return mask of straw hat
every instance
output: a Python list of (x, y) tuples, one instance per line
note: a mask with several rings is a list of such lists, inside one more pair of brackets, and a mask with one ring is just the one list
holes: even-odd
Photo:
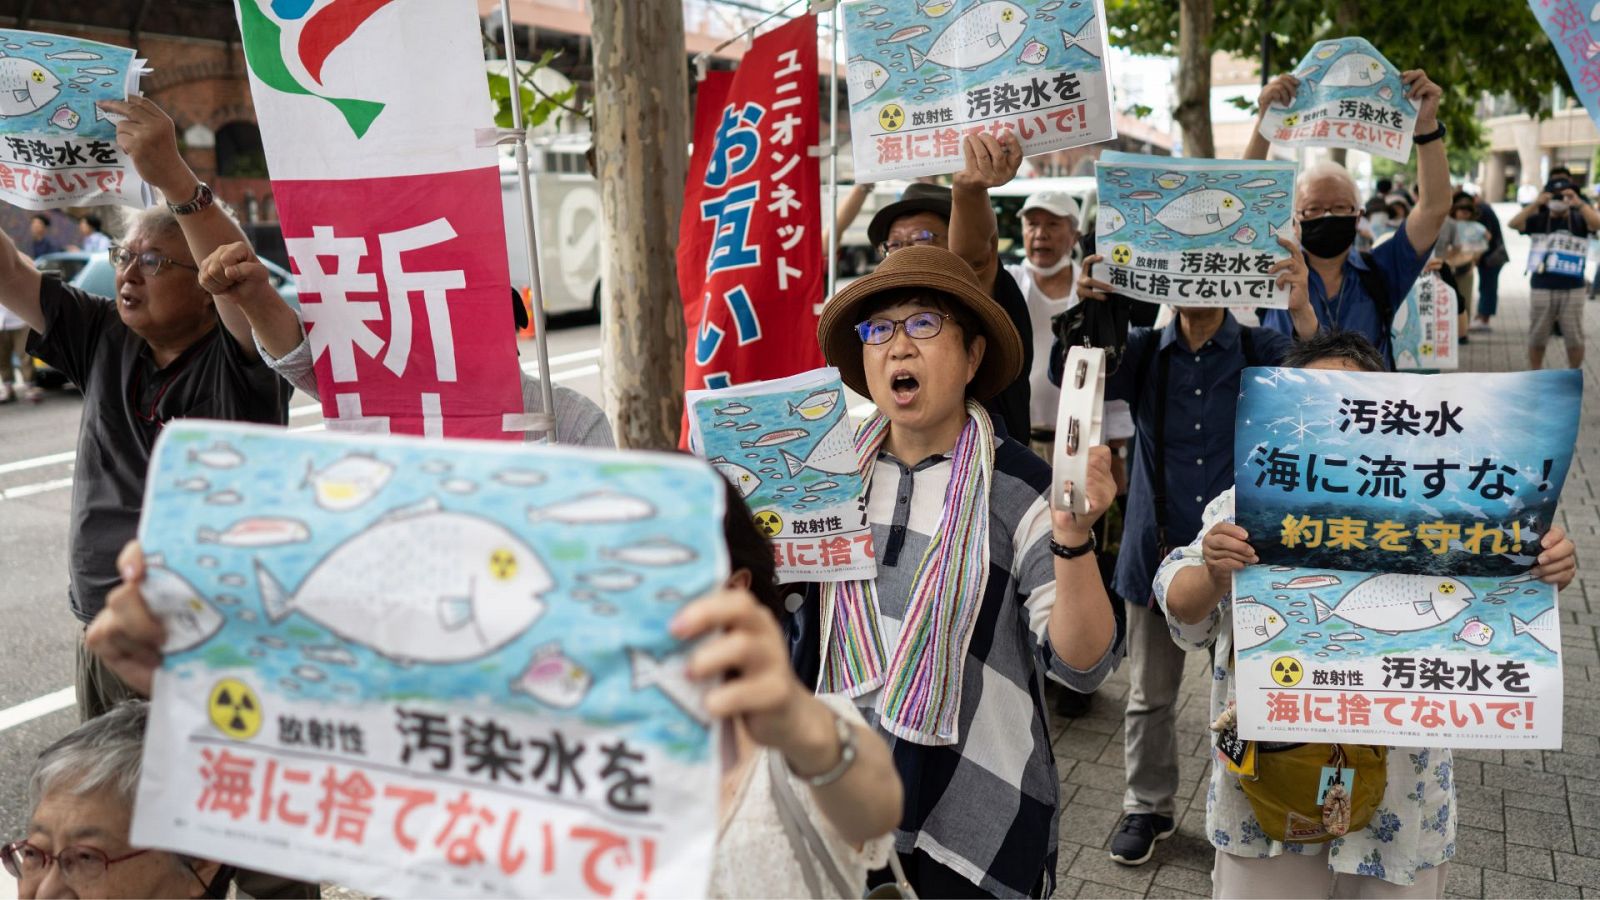
[(876, 295), (898, 288), (924, 288), (943, 292), (965, 307), (981, 325), (987, 348), (967, 392), (979, 402), (991, 398), (1021, 375), (1023, 356), (1022, 338), (1005, 310), (980, 286), (976, 274), (961, 257), (945, 249), (929, 246), (910, 246), (890, 254), (874, 272), (847, 285), (825, 305), (819, 322), (818, 340), (826, 361), (839, 369), (844, 383), (859, 394), (868, 395), (861, 340), (854, 327), (862, 320), (861, 310)]

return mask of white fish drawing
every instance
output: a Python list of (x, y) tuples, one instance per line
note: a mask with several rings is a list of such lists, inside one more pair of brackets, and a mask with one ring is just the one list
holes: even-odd
[(740, 446), (747, 449), (772, 446), (797, 440), (808, 436), (809, 432), (803, 429), (795, 428), (789, 428), (767, 433), (752, 441), (741, 441)]
[(203, 568), (217, 568), (220, 563), (216, 557), (210, 556), (199, 556), (196, 561), (199, 566)]
[(855, 475), (860, 468), (858, 455), (855, 448), (853, 427), (848, 417), (842, 417), (822, 438), (803, 460), (785, 451), (779, 451), (792, 477), (807, 469), (833, 475)]
[(1028, 16), (1021, 6), (1008, 0), (989, 0), (970, 7), (944, 30), (925, 53), (913, 46), (909, 48), (912, 69), (920, 69), (923, 64), (929, 62), (948, 68), (972, 70), (978, 68), (1006, 54), (1025, 32)]
[(11, 117), (27, 115), (43, 108), (60, 94), (61, 80), (42, 64), (23, 57), (0, 57), (0, 117)]
[(294, 676), (305, 681), (314, 682), (320, 682), (326, 679), (326, 674), (319, 669), (309, 665), (301, 665), (295, 667), (292, 671)]
[(1465, 642), (1473, 646), (1480, 647), (1487, 646), (1492, 640), (1494, 633), (1494, 628), (1475, 616), (1469, 618), (1462, 626), (1461, 630), (1454, 635), (1453, 640)]
[(814, 495), (810, 495), (801, 498), (801, 502), (807, 503), (811, 503), (820, 500), (820, 497)]
[(952, 76), (942, 73), (925, 78), (925, 83), (930, 84), (943, 83), (951, 80)]
[(527, 515), (530, 522), (535, 523), (554, 521), (565, 524), (607, 524), (637, 521), (654, 517), (657, 511), (653, 504), (641, 498), (602, 488), (541, 508), (530, 508)]
[(302, 654), (309, 660), (327, 665), (355, 666), (358, 661), (352, 652), (342, 646), (336, 645), (315, 645), (302, 647)]
[(428, 460), (420, 467), (422, 472), (429, 474), (442, 474), (450, 472), (453, 468), (451, 463), (441, 460)]
[(44, 55), (46, 60), (58, 60), (76, 62), (89, 62), (102, 59), (102, 55), (91, 51), (79, 49)]
[(333, 512), (345, 512), (359, 507), (371, 500), (387, 485), (395, 470), (393, 465), (369, 455), (352, 453), (338, 460), (320, 471), (315, 470), (313, 463), (308, 462), (301, 488), (312, 487), (318, 507)]
[(760, 423), (752, 422), (740, 425), (736, 428), (736, 431), (743, 432), (757, 429), (761, 427)]
[(1323, 87), (1349, 87), (1374, 85), (1383, 80), (1385, 72), (1381, 61), (1368, 54), (1356, 52), (1346, 54), (1331, 64), (1321, 78), (1320, 82)]
[(164, 566), (161, 556), (153, 556), (148, 559), (142, 593), (151, 610), (162, 622), (166, 635), (162, 650), (166, 655), (186, 651), (202, 644), (220, 630), (225, 620), (223, 614), (182, 577)]
[(644, 576), (626, 570), (613, 568), (584, 573), (579, 577), (581, 581), (598, 589), (606, 591), (620, 591), (632, 589), (642, 582)]
[(919, 11), (931, 18), (941, 18), (957, 6), (956, 0), (916, 0)]
[(1052, 0), (1054, 1), (1041, 6), (1038, 10), (1038, 12), (1047, 13), (1052, 12), (1064, 5), (1065, 0)]
[(1389, 634), (1423, 630), (1449, 621), (1466, 609), (1475, 596), (1465, 583), (1456, 578), (1416, 575), (1383, 574), (1366, 579), (1349, 590), (1335, 606), (1330, 607), (1315, 594), (1311, 595), (1318, 625), (1335, 616), (1354, 625)]
[(498, 523), (473, 515), (440, 510), (432, 499), (409, 509), (396, 510), (325, 555), (291, 594), (258, 560), (255, 569), (265, 611), (274, 624), (296, 612), (322, 625), (347, 642), (360, 644), (393, 661), (449, 663), (484, 657), (526, 631), (546, 610), (542, 597), (554, 583), (540, 557), (517, 536)]
[(1531, 620), (1525, 621), (1512, 614), (1511, 619), (1514, 636), (1527, 635), (1552, 652), (1559, 652), (1559, 628), (1557, 608), (1553, 606), (1536, 615)]
[(1049, 52), (1047, 45), (1035, 39), (1030, 39), (1024, 46), (1022, 51), (1017, 58), (1018, 62), (1029, 65), (1038, 65), (1044, 62)]
[(241, 587), (247, 583), (245, 577), (236, 573), (228, 573), (219, 577), (219, 583), (232, 587)]
[(1188, 177), (1185, 173), (1171, 172), (1166, 172), (1155, 177), (1154, 182), (1165, 190), (1174, 190), (1180, 187), (1187, 182)]
[(687, 673), (687, 656), (681, 653), (659, 659), (648, 652), (637, 648), (627, 648), (632, 674), (632, 689), (639, 692), (655, 687), (684, 712), (703, 725), (710, 724), (710, 717), (704, 707), (704, 696), (706, 688), (691, 681)]
[(797, 486), (789, 485), (778, 488), (778, 491), (782, 493), (792, 493), (798, 491)]
[[(1261, 195), (1264, 199), (1271, 200), (1275, 200), (1284, 198), (1288, 196), (1286, 192), (1282, 191), (1272, 191)], [(1262, 204), (1263, 208), (1266, 204)]]
[(256, 517), (238, 521), (223, 532), (208, 528), (199, 528), (196, 538), (199, 543), (236, 547), (271, 547), (308, 541), (311, 533), (308, 526), (299, 520), (274, 517)]
[(197, 477), (177, 481), (176, 486), (181, 490), (193, 492), (202, 492), (208, 490), (211, 485), (208, 479)]
[(460, 495), (464, 495), (471, 494), (477, 491), (477, 485), (470, 480), (458, 478), (448, 479), (441, 483), (440, 488), (449, 493)]
[(228, 489), (211, 494), (206, 499), (206, 503), (213, 505), (237, 505), (243, 501), (242, 495), (238, 492), (234, 490)]
[(1344, 632), (1339, 634), (1335, 634), (1331, 636), (1330, 640), (1346, 642), (1357, 642), (1365, 640), (1365, 636), (1355, 632)]
[(733, 420), (724, 420), (715, 423), (715, 427), (720, 428), (727, 428), (734, 427), (738, 424)]
[(735, 402), (725, 407), (714, 409), (714, 411), (717, 415), (732, 416), (744, 415), (750, 412), (751, 408), (741, 403)]
[(593, 683), (593, 675), (583, 666), (566, 655), (559, 643), (552, 642), (541, 646), (535, 650), (527, 668), (511, 684), (511, 690), (528, 695), (540, 703), (559, 709), (571, 709), (581, 704)]
[[(1276, 590), (1297, 590), (1327, 587), (1342, 584), (1341, 578), (1333, 575), (1308, 575), (1295, 578), (1287, 582), (1273, 583), (1272, 588)], [(1282, 571), (1289, 571), (1287, 567)]]
[(878, 16), (888, 11), (888, 9), (880, 5), (873, 5), (862, 11), (862, 15), (869, 17)]
[(841, 390), (834, 389), (815, 392), (796, 403), (787, 404), (788, 414), (797, 415), (806, 420), (813, 421), (824, 418), (835, 409), (840, 399)]
[(1274, 179), (1266, 178), (1256, 178), (1238, 185), (1240, 189), (1258, 189), (1271, 186), (1277, 183)]
[(1123, 213), (1115, 207), (1103, 205), (1099, 209), (1096, 229), (1099, 234), (1108, 235), (1118, 232), (1126, 225), (1126, 219)]
[(691, 548), (665, 538), (654, 538), (614, 549), (604, 548), (599, 551), (600, 557), (628, 564), (658, 567), (682, 565), (698, 558), (697, 553)]
[(1268, 642), (1281, 633), (1288, 626), (1285, 618), (1275, 609), (1250, 597), (1245, 597), (1234, 604), (1235, 632), (1236, 649), (1249, 649)]
[(851, 96), (857, 101), (870, 97), (885, 86), (889, 80), (888, 72), (879, 64), (861, 56), (847, 63), (847, 78)]
[(724, 457), (718, 457), (707, 461), (739, 490), (741, 497), (747, 498), (757, 490), (762, 482), (761, 478), (746, 467), (728, 460)]
[(1144, 224), (1155, 222), (1174, 232), (1188, 236), (1196, 236), (1216, 233), (1230, 227), (1244, 215), (1245, 205), (1238, 197), (1226, 190), (1202, 187), (1190, 191), (1170, 201), (1158, 211), (1144, 204)]
[(506, 469), (498, 472), (493, 476), (494, 480), (504, 485), (512, 487), (528, 487), (540, 485), (545, 482), (546, 476), (541, 472), (524, 469)]
[(81, 120), (81, 116), (67, 105), (62, 105), (55, 110), (49, 120), (49, 124), (64, 130), (75, 130)]
[(117, 70), (103, 66), (83, 68), (78, 71), (86, 74), (100, 76), (111, 76), (117, 74)]
[(1098, 17), (1092, 17), (1087, 22), (1076, 34), (1069, 33), (1064, 30), (1060, 31), (1064, 49), (1068, 50), (1077, 47), (1092, 56), (1097, 58), (1101, 55), (1097, 52), (1098, 48), (1099, 34)]
[(229, 469), (238, 467), (244, 463), (244, 457), (236, 450), (224, 442), (219, 441), (213, 444), (212, 448), (205, 450), (190, 450), (186, 458), (191, 462), (197, 462), (208, 467), (218, 469)]
[(818, 492), (836, 488), (840, 485), (836, 482), (830, 480), (814, 483), (808, 486), (809, 490)]

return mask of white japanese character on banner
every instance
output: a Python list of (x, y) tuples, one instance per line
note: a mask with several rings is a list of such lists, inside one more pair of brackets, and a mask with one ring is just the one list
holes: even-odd
[(792, 249), (803, 239), (806, 226), (791, 224), (782, 226), (776, 232), (780, 238), (787, 238), (781, 242), (782, 249), (786, 251)]
[(779, 183), (771, 193), (772, 202), (767, 205), (767, 211), (775, 212), (782, 218), (787, 219), (791, 210), (801, 210), (802, 204), (797, 198), (796, 192), (790, 185)]
[(790, 266), (787, 262), (786, 258), (779, 256), (777, 269), (779, 278), (779, 284), (780, 290), (788, 290), (790, 278), (800, 278), (804, 273), (800, 269)]
[(438, 381), (453, 382), (457, 377), (454, 343), (446, 292), (465, 288), (465, 273), (461, 269), (430, 272), (407, 272), (400, 254), (453, 240), (457, 235), (446, 219), (442, 218), (402, 231), (381, 234), (379, 238), (391, 317), (391, 336), (383, 364), (398, 376), (404, 374), (411, 347), (410, 293), (415, 291), (423, 294), (432, 339)]
[[(343, 382), (356, 380), (354, 348), (359, 347), (368, 357), (374, 357), (383, 347), (383, 341), (363, 323), (382, 320), (381, 304), (375, 301), (351, 301), (350, 293), (375, 293), (377, 289), (376, 275), (357, 271), (367, 252), (363, 238), (335, 238), (332, 226), (315, 226), (311, 238), (289, 238), (284, 242), (299, 274), (297, 279), (300, 293), (316, 296), (321, 302), (303, 303), (301, 311), (314, 361), (326, 354), (330, 355), (333, 380)], [(336, 265), (332, 274), (323, 270), (321, 258), (326, 256), (336, 257)]]

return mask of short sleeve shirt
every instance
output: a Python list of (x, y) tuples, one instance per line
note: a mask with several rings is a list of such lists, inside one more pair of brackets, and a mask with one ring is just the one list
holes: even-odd
[(113, 300), (89, 295), (46, 275), (41, 284), (40, 301), (45, 323), (45, 333), (31, 335), (28, 350), (77, 383), (84, 395), (73, 485), (69, 555), (72, 611), (86, 623), (103, 607), (105, 595), (119, 582), (114, 561), (124, 544), (135, 536), (152, 448), (165, 423), (178, 418), (199, 418), (286, 425), (290, 388), (265, 364), (247, 356), (220, 324), (163, 368), (157, 366), (148, 345), (123, 323)]
[[(1589, 233), (1586, 221), (1578, 211), (1568, 209), (1564, 222), (1562, 217), (1551, 215), (1546, 207), (1542, 209), (1525, 221), (1521, 230), (1525, 234), (1533, 236), (1559, 232), (1569, 232), (1576, 237), (1585, 238)], [(1584, 288), (1584, 279), (1581, 275), (1577, 276), (1539, 272), (1530, 275), (1530, 287), (1536, 289), (1561, 290)]]

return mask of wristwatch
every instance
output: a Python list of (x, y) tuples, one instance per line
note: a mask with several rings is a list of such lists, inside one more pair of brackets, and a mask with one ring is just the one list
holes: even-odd
[(211, 188), (205, 182), (200, 182), (196, 189), (194, 197), (184, 204), (176, 204), (168, 203), (169, 208), (175, 215), (184, 216), (199, 212), (213, 205), (215, 197)]
[(1426, 134), (1414, 136), (1414, 144), (1420, 146), (1443, 138), (1448, 133), (1443, 122), (1439, 122), (1435, 130)]
[(856, 758), (857, 754), (854, 731), (849, 722), (837, 713), (833, 713), (835, 731), (839, 744), (840, 758), (837, 764), (827, 771), (815, 776), (804, 776), (794, 771), (791, 764), (789, 769), (795, 776), (813, 788), (826, 786), (840, 779), (849, 770)]

